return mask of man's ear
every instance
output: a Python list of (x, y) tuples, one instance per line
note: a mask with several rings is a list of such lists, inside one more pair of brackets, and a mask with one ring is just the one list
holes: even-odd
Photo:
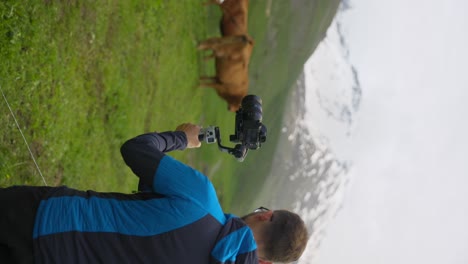
[(256, 217), (258, 220), (265, 221), (270, 221), (271, 218), (273, 214), (273, 211), (269, 210), (271, 211), (267, 211), (262, 213), (257, 214)]
[(259, 260), (259, 264), (272, 264), (272, 262), (261, 260)]

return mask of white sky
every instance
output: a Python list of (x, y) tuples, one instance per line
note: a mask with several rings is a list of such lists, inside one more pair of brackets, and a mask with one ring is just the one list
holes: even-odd
[(350, 47), (350, 59), (359, 71), (363, 92), (362, 102), (351, 137), (336, 148), (338, 152), (354, 161), (354, 166), (350, 173), (351, 183), (347, 191), (342, 209), (330, 224), (315, 263), (325, 264), (352, 263), (367, 264), (422, 263), (467, 264), (468, 260), (468, 119), (468, 0), (352, 0), (353, 9), (344, 14), (344, 24)]

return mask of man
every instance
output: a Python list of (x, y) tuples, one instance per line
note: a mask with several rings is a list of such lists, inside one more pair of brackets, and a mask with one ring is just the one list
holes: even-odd
[(42, 187), (16, 186), (0, 190), (0, 263), (200, 263), (268, 263), (272, 261), (290, 262), (298, 259), (307, 244), (307, 231), (303, 222), (296, 214), (283, 210), (273, 211), (263, 208), (242, 218), (223, 213), (214, 189), (208, 178), (197, 171), (164, 154), (169, 151), (200, 147), (198, 137), (200, 127), (190, 124), (181, 124), (174, 132), (150, 133), (126, 141), (120, 149), (126, 163), (139, 178), (139, 194), (103, 193), (91, 191), (80, 191), (64, 187)]

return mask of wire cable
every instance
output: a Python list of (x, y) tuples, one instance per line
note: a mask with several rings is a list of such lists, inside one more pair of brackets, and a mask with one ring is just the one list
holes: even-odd
[(14, 113), (11, 108), (9, 103), (0, 85), (0, 90), (6, 103), (9, 110), (22, 137), (27, 147), (33, 161), (40, 175), (45, 186), (49, 186), (48, 185), (39, 167), (33, 154), (25, 137), (21, 129)]

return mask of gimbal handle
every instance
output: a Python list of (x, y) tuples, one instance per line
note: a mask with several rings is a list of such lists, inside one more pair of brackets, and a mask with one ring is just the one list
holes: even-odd
[(234, 156), (239, 162), (243, 162), (247, 154), (248, 150), (245, 146), (241, 144), (237, 144), (234, 148), (227, 147), (222, 145), (221, 142), (219, 127), (215, 127), (215, 134), (217, 141), (219, 150), (223, 152), (226, 152)]

